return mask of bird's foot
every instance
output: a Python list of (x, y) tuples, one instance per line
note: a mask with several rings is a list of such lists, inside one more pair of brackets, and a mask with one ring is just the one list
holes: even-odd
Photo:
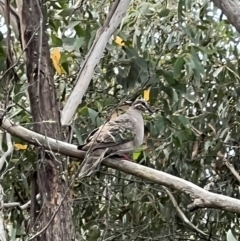
[(131, 161), (132, 163), (133, 160), (127, 155), (123, 154), (122, 157), (124, 160)]
[(112, 157), (121, 158), (125, 160), (133, 162), (131, 161), (133, 161), (129, 156), (125, 154), (120, 154), (116, 153), (110, 156)]

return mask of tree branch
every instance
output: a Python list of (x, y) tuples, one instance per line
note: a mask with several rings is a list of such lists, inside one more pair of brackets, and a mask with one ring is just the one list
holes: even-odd
[(224, 163), (224, 164), (230, 171), (235, 177), (238, 181), (240, 184), (240, 177), (238, 173), (235, 169), (231, 163), (230, 165), (230, 163), (224, 156), (221, 152), (220, 150), (217, 154), (218, 158), (220, 158), (219, 160)]
[(9, 133), (27, 142), (36, 146), (41, 146), (51, 151), (78, 158), (84, 158), (85, 154), (86, 153), (82, 151), (78, 151), (76, 146), (57, 140), (53, 138), (49, 138), (37, 133), (12, 123), (9, 119), (5, 118), (4, 119), (1, 127)]
[(7, 148), (8, 146), (7, 151), (6, 151), (1, 154), (0, 152), (0, 170), (2, 170), (2, 168), (5, 162), (7, 157), (11, 154), (12, 154), (13, 150), (14, 150), (11, 139), (11, 136), (8, 132), (6, 135)]
[(3, 207), (3, 197), (4, 193), (1, 184), (0, 187), (0, 239), (1, 241), (5, 241), (7, 240), (6, 237), (4, 226), (4, 217), (2, 209)]
[[(103, 165), (107, 166), (144, 179), (148, 180), (189, 195), (193, 199), (193, 203), (188, 206), (188, 210), (192, 211), (198, 208), (212, 208), (219, 209), (231, 212), (240, 214), (240, 200), (219, 194), (216, 194), (203, 189), (196, 185), (190, 182), (169, 174), (131, 162), (122, 160), (107, 159), (103, 161)], [(59, 153), (69, 156), (77, 158), (84, 158), (85, 152), (77, 150), (77, 146), (60, 141), (50, 138), (44, 136), (12, 123), (9, 119), (5, 118), (2, 123), (1, 128), (7, 131), (12, 135), (17, 137), (31, 144), (44, 147), (48, 150)]]
[(226, 167), (228, 168), (238, 181), (240, 184), (240, 177), (238, 173), (235, 169), (231, 163), (230, 165), (230, 162), (226, 159), (224, 158), (223, 160)]
[[(3, 208), (13, 208), (17, 207), (21, 209), (22, 210), (24, 210), (30, 207), (31, 203), (31, 200), (28, 201), (28, 202), (22, 205), (18, 202), (4, 203), (3, 204)], [(40, 199), (40, 194), (37, 194), (36, 196), (36, 200), (39, 201)]]
[(203, 231), (199, 229), (193, 224), (191, 222), (185, 215), (178, 205), (176, 200), (175, 199), (173, 195), (166, 187), (162, 186), (163, 188), (167, 193), (169, 197), (173, 204), (173, 205), (176, 209), (179, 215), (181, 220), (192, 229), (204, 236), (208, 236), (209, 235), (203, 232)]
[(95, 67), (99, 62), (108, 41), (111, 36), (117, 28), (121, 22), (123, 17), (127, 11), (130, 1), (131, 0), (115, 0), (112, 8), (109, 13), (107, 18), (103, 26), (98, 30), (94, 41), (84, 62), (81, 67), (76, 79), (77, 83), (61, 113), (61, 121), (62, 125), (68, 125), (78, 106), (82, 102), (82, 98), (84, 95), (88, 87), (94, 72)]

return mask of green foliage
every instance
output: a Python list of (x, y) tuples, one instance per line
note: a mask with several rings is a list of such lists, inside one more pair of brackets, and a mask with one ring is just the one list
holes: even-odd
[[(239, 172), (239, 120), (240, 70), (238, 34), (226, 21), (221, 20), (218, 12), (207, 2), (195, 0), (163, 1), (133, 1), (120, 28), (114, 33), (114, 37), (119, 36), (123, 41), (123, 47), (114, 41), (110, 41), (96, 70), (83, 102), (79, 107), (74, 125), (74, 144), (82, 144), (88, 133), (105, 121), (120, 102), (142, 95), (144, 89), (149, 89), (149, 101), (154, 108), (156, 113), (152, 116), (146, 116), (146, 138), (142, 151), (134, 153), (133, 158), (136, 162), (174, 175), (204, 187), (211, 183), (211, 191), (239, 199), (239, 185), (228, 169), (218, 163), (222, 160), (217, 156), (220, 150)], [(192, 202), (189, 197), (172, 191), (178, 205), (192, 223), (208, 235), (209, 239), (190, 229), (181, 219), (166, 193), (160, 186), (117, 171), (103, 168), (96, 175), (75, 186), (72, 190), (74, 223), (78, 240), (82, 240), (82, 235), (87, 240), (196, 240), (239, 240), (239, 215), (218, 210), (204, 209), (189, 213), (186, 207)], [(61, 54), (60, 64), (66, 73), (61, 76), (55, 75), (57, 94), (63, 105), (74, 87), (76, 74), (92, 44), (97, 30), (104, 22), (110, 2), (91, 1), (81, 9), (75, 9), (65, 1), (48, 1), (49, 35), (51, 48), (59, 47)], [(26, 151), (15, 151), (6, 168), (7, 172), (2, 181), (5, 194), (5, 202), (18, 202), (22, 204), (30, 200), (30, 180), (36, 165), (35, 149), (30, 145)], [(19, 80), (12, 83), (11, 95), (13, 102), (18, 104), (12, 109), (13, 120), (30, 129), (32, 128), (31, 115), (25, 110), (29, 108), (25, 70), (19, 61), (16, 67)], [(16, 236), (24, 241), (26, 221), (29, 216), (29, 210), (21, 211), (13, 209), (5, 211), (5, 221), (10, 223), (9, 234), (14, 241)], [(6, 47), (2, 33), (0, 39), (0, 59), (5, 61)], [(76, 165), (70, 163), (69, 178), (77, 169)], [(0, 60), (0, 72), (6, 71), (6, 66)], [(18, 60), (19, 50), (13, 59)], [(5, 93), (1, 92), (0, 96), (3, 101)], [(16, 143), (21, 142), (14, 137)]]

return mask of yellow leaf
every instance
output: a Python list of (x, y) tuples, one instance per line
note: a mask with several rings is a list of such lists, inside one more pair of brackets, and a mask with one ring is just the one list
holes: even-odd
[(18, 150), (26, 150), (28, 146), (29, 145), (15, 144), (14, 143), (14, 147)]
[(115, 41), (118, 45), (123, 46), (126, 44), (124, 42), (118, 35), (115, 40)]
[(144, 94), (143, 98), (147, 101), (149, 101), (149, 97), (150, 91), (148, 88), (148, 90), (144, 90), (143, 96)]
[(61, 54), (59, 49), (58, 48), (54, 48), (52, 52), (51, 53), (51, 58), (53, 62), (53, 64), (55, 68), (55, 69), (60, 76), (64, 71), (62, 67), (59, 63), (61, 58)]

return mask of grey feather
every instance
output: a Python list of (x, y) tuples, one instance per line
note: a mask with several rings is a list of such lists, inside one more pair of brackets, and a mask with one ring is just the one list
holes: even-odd
[(80, 172), (81, 177), (84, 171), (86, 176), (91, 175), (87, 172), (87, 168), (92, 173), (93, 166), (94, 161), (99, 162), (99, 158), (104, 150), (104, 154), (110, 154), (114, 153), (119, 154), (123, 154), (127, 155), (131, 153), (143, 143), (144, 137), (144, 121), (142, 116), (142, 112), (146, 110), (151, 111), (146, 101), (142, 100), (136, 100), (127, 112), (113, 119), (94, 130), (90, 134), (86, 139), (86, 143), (78, 148), (90, 152), (90, 156), (88, 157), (86, 162)]
[(94, 156), (92, 152), (90, 157), (89, 155), (86, 160), (85, 159), (81, 168), (80, 173), (78, 177), (81, 178), (86, 176), (90, 176), (93, 173), (97, 171), (98, 171), (100, 165), (107, 151), (107, 149), (106, 149), (103, 151), (99, 152), (99, 156), (95, 155), (98, 153), (96, 152), (95, 151)]

